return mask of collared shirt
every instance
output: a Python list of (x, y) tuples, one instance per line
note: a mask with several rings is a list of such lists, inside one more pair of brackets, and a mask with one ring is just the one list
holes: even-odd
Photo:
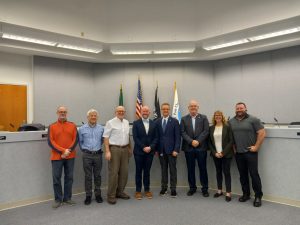
[(79, 135), (79, 144), (81, 149), (83, 149), (91, 151), (97, 151), (101, 149), (102, 145), (102, 138), (104, 130), (104, 127), (98, 124), (97, 124), (94, 126), (93, 127), (88, 124), (84, 124), (84, 125), (80, 127), (78, 131)]
[(129, 144), (129, 124), (128, 120), (124, 119), (121, 121), (119, 118), (115, 117), (114, 118), (108, 121), (107, 122), (104, 131), (103, 137), (108, 138), (109, 138), (109, 144), (113, 145), (117, 145), (124, 146)]
[(195, 126), (196, 118), (198, 114), (197, 114), (194, 116), (190, 115), (192, 120), (193, 131), (195, 131)]
[(166, 117), (162, 117), (162, 125), (161, 123), (162, 127), (165, 119), (166, 120), (166, 124), (167, 124), (169, 117), (170, 116)]
[(146, 132), (146, 134), (148, 134), (149, 128), (149, 119), (142, 119), (142, 121), (144, 125)]

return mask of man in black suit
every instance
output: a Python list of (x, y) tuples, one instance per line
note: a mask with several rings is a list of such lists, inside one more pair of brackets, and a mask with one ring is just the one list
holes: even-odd
[(208, 120), (206, 116), (198, 113), (199, 105), (197, 101), (191, 100), (188, 107), (190, 113), (181, 119), (181, 133), (183, 140), (182, 145), (182, 149), (185, 153), (187, 167), (188, 173), (188, 180), (190, 189), (187, 193), (188, 197), (189, 196), (193, 195), (197, 190), (195, 175), (195, 166), (197, 161), (199, 169), (200, 177), (200, 182), (202, 186), (202, 194), (205, 198), (209, 196), (208, 189), (208, 179), (206, 163), (207, 155), (207, 140), (209, 133), (209, 124)]
[(150, 191), (150, 171), (158, 139), (157, 133), (155, 127), (155, 123), (149, 119), (150, 112), (150, 108), (147, 106), (142, 106), (141, 112), (142, 118), (134, 121), (132, 130), (133, 134), (134, 143), (134, 155), (136, 166), (136, 174), (135, 178), (136, 184), (136, 189), (135, 198), (139, 200), (143, 197), (141, 192), (142, 186), (142, 182), (143, 180), (145, 196), (149, 199), (151, 199), (153, 195)]
[(170, 106), (168, 103), (164, 103), (161, 105), (161, 109), (163, 117), (157, 120), (156, 123), (158, 135), (159, 135), (158, 150), (162, 173), (161, 185), (161, 189), (160, 193), (161, 197), (167, 193), (168, 183), (168, 166), (170, 170), (170, 181), (171, 197), (177, 197), (176, 189), (177, 181), (177, 169), (176, 164), (177, 158), (180, 148), (181, 139), (180, 134), (180, 128), (178, 120), (170, 116)]

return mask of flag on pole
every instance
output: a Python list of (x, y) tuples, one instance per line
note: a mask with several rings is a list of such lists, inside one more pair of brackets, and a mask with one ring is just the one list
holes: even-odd
[(120, 88), (119, 101), (119, 106), (123, 106), (123, 97), (122, 84), (121, 84)]
[(142, 117), (141, 114), (141, 109), (143, 105), (142, 102), (142, 98), (141, 83), (139, 77), (138, 79), (138, 89), (137, 93), (136, 108), (136, 118), (139, 119)]
[(156, 89), (155, 93), (155, 97), (154, 104), (155, 108), (153, 113), (154, 119), (155, 120), (161, 117), (160, 106), (160, 104), (158, 94), (158, 83)]
[(177, 91), (176, 82), (174, 84), (174, 101), (172, 113), (172, 117), (177, 119), (180, 123), (181, 118), (180, 105), (179, 107), (178, 95)]

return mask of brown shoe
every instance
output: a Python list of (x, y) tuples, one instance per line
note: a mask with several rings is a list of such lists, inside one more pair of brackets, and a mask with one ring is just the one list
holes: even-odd
[(123, 192), (123, 193), (116, 194), (118, 195), (115, 197), (126, 200), (130, 199), (130, 196)]
[(141, 192), (137, 192), (135, 193), (135, 197), (137, 200), (141, 200), (143, 197)]
[(114, 198), (107, 198), (107, 202), (110, 204), (116, 204), (116, 199)]
[(152, 199), (153, 197), (153, 196), (152, 192), (148, 191), (147, 192), (146, 190), (145, 195), (148, 199)]

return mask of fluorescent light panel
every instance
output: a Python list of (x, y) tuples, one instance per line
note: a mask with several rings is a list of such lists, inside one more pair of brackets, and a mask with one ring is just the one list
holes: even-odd
[(193, 53), (195, 51), (195, 47), (194, 49), (179, 49), (175, 50), (177, 49), (171, 50), (154, 50), (153, 53), (156, 54), (178, 54), (189, 53)]
[(26, 37), (17, 35), (9, 34), (4, 33), (2, 36), (2, 38), (7, 39), (15, 40), (20, 41), (33, 43), (38, 44), (52, 46), (54, 46), (58, 43), (50, 41), (49, 41), (38, 39)]
[(285, 35), (295, 33), (300, 31), (300, 27), (294, 27), (296, 28), (292, 28), (284, 30), (266, 34), (256, 36), (239, 40), (231, 42), (211, 46), (203, 47), (206, 50), (213, 50), (228, 47), (241, 44), (247, 43), (251, 41), (256, 41), (270, 38)]
[(133, 51), (123, 51), (115, 50), (111, 50), (111, 53), (114, 55), (137, 55), (148, 54), (152, 54), (152, 51), (150, 50)]
[(256, 41), (260, 40), (274, 37), (279, 36), (285, 35), (288, 34), (295, 33), (300, 31), (300, 27), (295, 27), (297, 28), (293, 28), (289, 29), (276, 32), (266, 34), (253, 37), (249, 38), (250, 41)]
[(74, 50), (87, 52), (94, 53), (99, 53), (103, 50), (100, 48), (88, 48), (72, 45), (64, 44), (60, 44), (60, 42), (57, 46), (57, 47), (62, 48)]
[(212, 50), (223, 48), (237, 45), (247, 43), (250, 41), (247, 39), (240, 39), (242, 40), (238, 40), (234, 41), (221, 44), (217, 45), (210, 46), (204, 47), (203, 47), (204, 49), (209, 51)]

